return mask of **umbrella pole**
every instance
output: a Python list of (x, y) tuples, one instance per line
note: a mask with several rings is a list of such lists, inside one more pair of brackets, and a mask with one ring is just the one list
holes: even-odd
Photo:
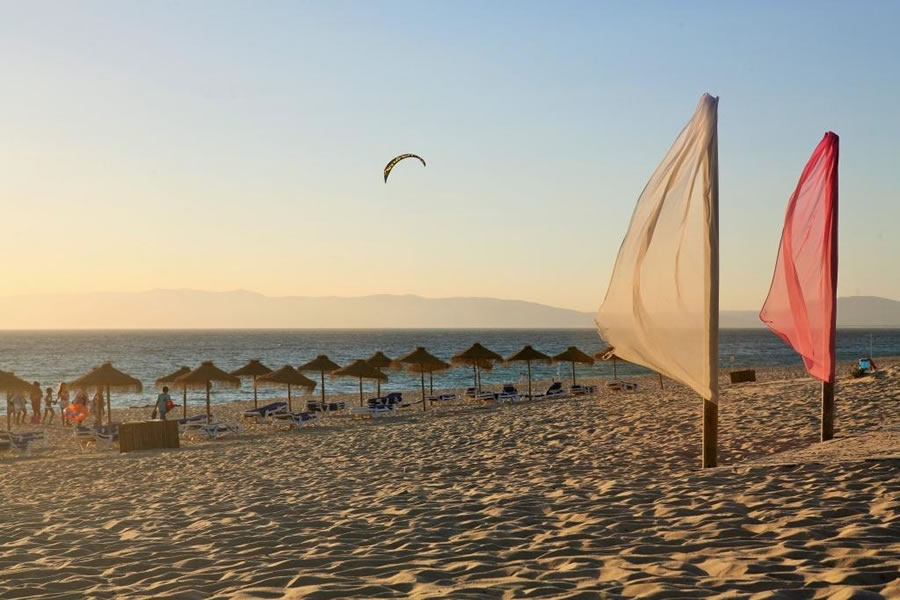
[(291, 385), (287, 383), (288, 402), (288, 406), (289, 412), (292, 412), (292, 408), (291, 389)]
[(433, 371), (429, 371), (429, 394), (433, 395)]
[(658, 373), (659, 379), (660, 388), (661, 390), (664, 389), (663, 386), (663, 379), (661, 373)]
[(526, 361), (527, 366), (528, 380), (528, 397), (530, 401), (532, 398), (532, 377), (531, 373), (530, 360)]
[(324, 370), (320, 371), (321, 379), (321, 410), (324, 411), (325, 409), (325, 389)]
[(476, 365), (473, 361), (473, 386), (477, 388), (478, 386), (478, 381), (476, 367)]
[(211, 420), (210, 396), (210, 383), (208, 380), (206, 383), (206, 404), (207, 422), (209, 423)]
[(380, 379), (376, 379), (377, 387), (376, 397), (381, 397), (380, 386)]
[(186, 404), (187, 406), (187, 389), (186, 384), (183, 388), (183, 418), (187, 420)]
[(7, 431), (11, 431), (11, 405), (10, 394), (7, 390), (6, 395), (6, 399), (7, 413), (6, 417)]
[(253, 377), (254, 405), (254, 409), (258, 409), (257, 388), (257, 377), (255, 374)]
[(364, 406), (363, 405), (363, 394), (362, 379), (360, 376), (359, 381), (359, 393), (360, 407)]
[(572, 371), (573, 385), (576, 385), (575, 365), (575, 364), (574, 360), (571, 364), (572, 364)]
[(106, 386), (107, 413), (107, 421), (108, 425), (111, 425), (111, 407), (110, 390), (110, 386)]
[(422, 396), (423, 408), (423, 412), (427, 410), (424, 381), (424, 371), (420, 369), (421, 383)]

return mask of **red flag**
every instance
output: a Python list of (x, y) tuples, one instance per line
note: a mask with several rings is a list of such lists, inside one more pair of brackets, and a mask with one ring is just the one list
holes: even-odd
[(800, 354), (810, 375), (823, 381), (834, 382), (835, 368), (835, 335), (837, 268), (838, 161), (839, 137), (828, 131), (813, 153), (801, 176), (797, 187), (788, 204), (775, 271), (769, 293), (759, 317), (767, 326)]

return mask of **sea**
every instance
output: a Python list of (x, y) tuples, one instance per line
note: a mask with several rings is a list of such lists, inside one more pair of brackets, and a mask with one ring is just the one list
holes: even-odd
[[(156, 394), (154, 381), (184, 365), (192, 368), (209, 359), (227, 372), (238, 368), (251, 359), (259, 359), (272, 369), (288, 364), (298, 366), (324, 353), (341, 366), (380, 350), (395, 359), (422, 345), (444, 361), (478, 341), (503, 356), (509, 356), (528, 344), (551, 356), (573, 345), (592, 355), (607, 346), (594, 329), (534, 329), (436, 330), (421, 329), (367, 330), (198, 330), (0, 331), (0, 370), (12, 371), (28, 381), (38, 381), (44, 387), (77, 378), (106, 360), (145, 383), (143, 393), (112, 393), (112, 406), (147, 406)], [(724, 368), (748, 368), (773, 365), (802, 365), (800, 357), (767, 329), (728, 329), (720, 331), (720, 365)], [(870, 355), (874, 357), (900, 355), (900, 329), (847, 329), (836, 332), (837, 359), (847, 361)], [(525, 378), (525, 364), (501, 365), (482, 375), (482, 384), (522, 383)], [(460, 367), (434, 374), (434, 388), (457, 388), (472, 385), (472, 368)], [(419, 376), (387, 369), (389, 382), (382, 384), (382, 392), (419, 389)], [(534, 379), (568, 378), (572, 374), (570, 364), (532, 366)], [(252, 385), (248, 382), (239, 390), (213, 390), (212, 403), (225, 403), (252, 397)], [(358, 379), (326, 378), (326, 393), (357, 393)], [(594, 366), (577, 366), (577, 377), (612, 377), (613, 364), (599, 361)], [(616, 368), (619, 376), (647, 374), (647, 369), (619, 361)], [(284, 389), (259, 387), (260, 400), (284, 396)], [(189, 392), (189, 400), (203, 401), (204, 391)], [(364, 382), (366, 393), (374, 396), (374, 382)], [(0, 414), (5, 410), (5, 402), (0, 402)]]

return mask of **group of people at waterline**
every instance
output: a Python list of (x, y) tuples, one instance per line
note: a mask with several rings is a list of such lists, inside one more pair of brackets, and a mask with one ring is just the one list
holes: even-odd
[[(61, 423), (66, 426), (84, 421), (91, 414), (97, 415), (101, 420), (105, 409), (103, 391), (98, 388), (90, 399), (86, 390), (78, 389), (71, 393), (66, 382), (60, 382), (55, 389), (48, 387), (43, 391), (39, 382), (33, 382), (30, 389), (12, 392), (8, 397), (8, 413), (15, 424), (53, 424), (58, 407)], [(31, 415), (29, 419), (27, 405), (31, 403)]]

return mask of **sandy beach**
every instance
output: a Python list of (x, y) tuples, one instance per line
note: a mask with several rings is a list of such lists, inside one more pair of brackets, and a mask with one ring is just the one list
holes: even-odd
[[(656, 598), (900, 598), (900, 360), (886, 360), (881, 378), (841, 379), (837, 386), (836, 440), (818, 444), (818, 385), (798, 368), (759, 368), (757, 384), (723, 385), (720, 412), (720, 468), (699, 471), (699, 399), (670, 380), (661, 391), (655, 377), (634, 378), (642, 385), (638, 393), (599, 391), (595, 396), (497, 406), (464, 405), (423, 414), (420, 409), (377, 421), (331, 417), (320, 427), (290, 432), (247, 423), (241, 439), (186, 441), (180, 450), (119, 455), (115, 450), (79, 451), (67, 429), (52, 426), (48, 444), (29, 459), (2, 458), (0, 468), (0, 598), (584, 598), (613, 597)], [(213, 407), (218, 418), (236, 421), (247, 402)], [(147, 417), (147, 408), (113, 412), (115, 421)], [(192, 399), (191, 414), (202, 412), (202, 404)]]

